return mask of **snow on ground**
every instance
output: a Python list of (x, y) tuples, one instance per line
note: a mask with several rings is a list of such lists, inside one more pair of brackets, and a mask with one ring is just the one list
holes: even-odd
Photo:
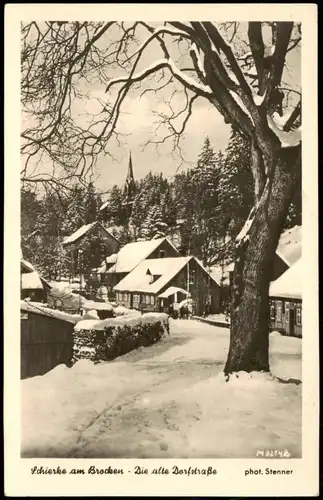
[(22, 380), (22, 453), (23, 457), (134, 458), (208, 458), (234, 458), (255, 457), (257, 450), (275, 449), (288, 450), (292, 457), (301, 456), (301, 386), (297, 381), (301, 376), (301, 339), (284, 337), (277, 333), (270, 334), (270, 356), (273, 375), (286, 379), (294, 379), (294, 383), (282, 383), (268, 375), (256, 374), (252, 377), (245, 374), (226, 383), (222, 374), (229, 344), (229, 330), (190, 320), (171, 320), (171, 336), (152, 346), (138, 349), (108, 363), (93, 364), (87, 360), (81, 360), (70, 369), (61, 364), (46, 375)]
[(223, 323), (230, 324), (230, 317), (222, 313), (218, 313), (220, 314), (212, 314), (208, 315), (205, 319)]

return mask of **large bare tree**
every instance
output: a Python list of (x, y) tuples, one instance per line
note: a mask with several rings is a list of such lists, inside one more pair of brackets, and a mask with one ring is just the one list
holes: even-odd
[[(126, 23), (59, 22), (31, 23), (22, 26), (22, 107), (28, 123), (22, 132), (23, 179), (32, 182), (40, 178), (30, 174), (30, 160), (44, 157), (60, 170), (60, 178), (83, 177), (93, 166), (98, 155), (109, 152), (109, 140), (119, 138), (118, 126), (123, 104), (130, 92), (164, 92), (167, 87), (183, 91), (184, 109), (175, 110), (168, 99), (169, 112), (158, 115), (161, 123), (169, 132), (156, 142), (172, 138), (178, 146), (197, 99), (205, 99), (236, 129), (249, 141), (252, 153), (251, 169), (254, 181), (254, 206), (237, 239), (234, 275), (230, 345), (225, 371), (227, 375), (239, 371), (269, 371), (269, 316), (268, 295), (271, 269), (279, 238), (294, 191), (301, 179), (301, 91), (284, 80), (287, 59), (291, 51), (298, 51), (301, 43), (301, 25), (290, 22), (215, 23), (210, 22), (165, 22), (158, 26), (142, 22)], [(73, 104), (77, 99), (86, 101), (91, 98), (91, 89), (104, 86), (107, 99), (97, 99), (99, 104), (90, 119), (83, 120), (75, 114)], [(146, 65), (146, 56), (153, 53), (152, 62)], [(176, 125), (181, 117), (181, 126)]]

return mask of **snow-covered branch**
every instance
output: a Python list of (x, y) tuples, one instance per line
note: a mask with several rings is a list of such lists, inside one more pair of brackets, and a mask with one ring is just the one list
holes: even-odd
[(152, 35), (147, 38), (142, 44), (137, 51), (132, 54), (128, 59), (129, 60), (130, 60), (137, 55), (142, 53), (152, 40), (159, 38), (160, 35), (166, 34), (183, 38), (190, 38), (188, 34), (186, 32), (170, 27), (161, 26), (161, 27), (156, 28), (152, 33)]
[(209, 86), (203, 84), (195, 81), (192, 77), (184, 74), (181, 70), (177, 68), (173, 60), (171, 59), (163, 59), (155, 62), (143, 70), (137, 73), (130, 77), (123, 77), (117, 78), (110, 80), (105, 91), (108, 92), (112, 86), (118, 84), (122, 83), (130, 85), (142, 81), (149, 76), (164, 68), (168, 68), (171, 72), (174, 77), (187, 88), (193, 92), (205, 97), (208, 97), (212, 95), (212, 92)]
[(288, 119), (286, 121), (286, 117), (280, 117), (277, 112), (272, 115), (273, 116), (267, 115), (267, 119), (268, 125), (273, 132), (279, 140), (282, 148), (294, 147), (300, 144), (302, 139), (301, 126), (294, 130), (289, 131), (285, 131), (284, 127)]
[(202, 61), (201, 55), (199, 52), (197, 47), (195, 43), (193, 43), (190, 50), (190, 54), (193, 64), (195, 70), (198, 76), (203, 83), (207, 82), (206, 81), (206, 76), (204, 66), (204, 61)]
[(247, 241), (248, 241), (249, 237), (250, 230), (254, 221), (256, 209), (254, 206), (251, 210), (249, 215), (243, 227), (240, 232), (236, 238), (236, 246), (238, 247), (242, 245)]

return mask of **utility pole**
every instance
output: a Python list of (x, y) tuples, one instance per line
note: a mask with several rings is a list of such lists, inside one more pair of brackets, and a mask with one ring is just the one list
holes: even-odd
[(82, 277), (83, 279), (82, 272), (82, 266), (83, 262), (82, 261), (83, 251), (81, 248), (79, 251), (79, 274), (80, 278), (79, 299), (79, 310), (81, 310), (81, 301), (82, 295), (81, 297), (82, 285)]

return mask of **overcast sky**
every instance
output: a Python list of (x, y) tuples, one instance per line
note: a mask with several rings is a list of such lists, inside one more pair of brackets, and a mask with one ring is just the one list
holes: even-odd
[[(98, 158), (97, 178), (95, 183), (99, 189), (105, 191), (115, 184), (123, 185), (126, 176), (130, 150), (132, 155), (135, 179), (139, 179), (145, 176), (149, 171), (156, 172), (162, 172), (167, 177), (171, 177), (179, 170), (194, 164), (206, 137), (208, 135), (215, 150), (224, 149), (227, 144), (230, 131), (230, 127), (225, 124), (221, 114), (204, 98), (200, 98), (195, 101), (192, 114), (180, 142), (183, 157), (187, 163), (182, 164), (180, 157), (172, 152), (173, 144), (171, 139), (157, 148), (151, 144), (145, 146), (146, 141), (160, 139), (169, 132), (163, 127), (155, 133), (157, 117), (153, 113), (157, 111), (168, 113), (169, 109), (162, 101), (168, 99), (175, 88), (179, 91), (172, 99), (171, 104), (176, 111), (183, 108), (185, 101), (181, 86), (176, 82), (158, 93), (157, 97), (153, 92), (149, 92), (139, 99), (141, 92), (145, 89), (154, 87), (161, 74), (157, 73), (146, 82), (142, 82), (140, 89), (131, 90), (122, 106), (123, 115), (118, 126), (118, 132), (129, 134), (125, 140), (126, 146), (120, 147), (112, 140), (110, 150), (111, 154), (117, 158), (119, 162), (114, 162), (107, 156)], [(140, 71), (155, 61), (164, 57), (158, 43), (154, 41), (146, 48), (136, 71)], [(176, 46), (169, 44), (172, 57), (176, 61), (181, 56)], [(137, 35), (141, 44), (147, 37), (147, 31), (143, 28), (137, 31)], [(187, 66), (190, 61), (183, 44), (182, 49), (184, 55), (181, 61), (181, 65)], [(107, 100), (107, 94), (102, 93), (102, 88), (96, 88), (97, 95), (103, 100)], [(110, 77), (122, 76), (118, 70), (114, 70)], [(177, 122), (180, 126), (185, 115)], [(149, 23), (157, 27), (159, 23)], [(113, 34), (108, 35), (113, 39)], [(165, 40), (171, 40), (171, 36)]]
[[(139, 100), (139, 96), (143, 89), (151, 88), (156, 82), (161, 73), (155, 75), (148, 81), (142, 83), (141, 89), (135, 89), (130, 91), (122, 106), (123, 114), (118, 124), (118, 132), (128, 135), (124, 139), (125, 145), (120, 148), (113, 139), (109, 145), (109, 151), (116, 161), (112, 160), (109, 155), (97, 157), (97, 170), (93, 179), (100, 191), (105, 192), (115, 184), (122, 185), (126, 177), (130, 150), (132, 155), (135, 179), (140, 179), (150, 171), (157, 173), (161, 172), (168, 177), (173, 176), (179, 168), (186, 168), (190, 164), (194, 164), (201, 149), (206, 136), (210, 138), (211, 144), (215, 150), (224, 149), (227, 145), (230, 129), (216, 109), (205, 98), (200, 98), (195, 101), (192, 114), (181, 141), (183, 155), (187, 163), (180, 167), (180, 158), (171, 154), (172, 148), (172, 141), (159, 146), (158, 151), (154, 145), (142, 146), (150, 139), (162, 138), (167, 131), (162, 129), (155, 133), (156, 126), (154, 112), (167, 112), (167, 108), (162, 100), (168, 100), (174, 88), (181, 89), (180, 84), (177, 83), (162, 91), (157, 96), (152, 92), (146, 94)], [(285, 71), (285, 81), (293, 82), (293, 87), (300, 87), (300, 52), (293, 51), (288, 54), (288, 71)], [(147, 48), (137, 70), (139, 71), (159, 59), (164, 57), (157, 42), (153, 42)], [(85, 104), (81, 101), (75, 105), (80, 121), (88, 109), (93, 114), (101, 109), (94, 99)], [(94, 98), (98, 97), (106, 103), (110, 96), (105, 93), (105, 84), (97, 83), (87, 89)], [(173, 98), (172, 105), (175, 110), (181, 109), (185, 101), (183, 92), (177, 92)], [(119, 77), (119, 70), (110, 70), (109, 78)], [(178, 59), (179, 53), (175, 47), (171, 48), (173, 59)], [(138, 32), (141, 43), (146, 37), (147, 31)], [(115, 35), (112, 31), (108, 33), (110, 41)], [(109, 39), (103, 38), (100, 43), (107, 44)], [(185, 54), (181, 64), (187, 64)], [(112, 90), (111, 100), (115, 95)]]
[[(110, 152), (118, 158), (119, 162), (114, 162), (107, 156), (98, 158), (98, 177), (95, 183), (102, 191), (108, 189), (114, 184), (123, 184), (127, 173), (129, 154), (131, 150), (135, 178), (140, 179), (150, 171), (155, 172), (162, 172), (165, 176), (170, 177), (174, 175), (178, 169), (185, 169), (189, 165), (185, 164), (180, 166), (182, 160), (172, 153), (172, 143), (160, 146), (157, 151), (155, 145), (142, 146), (154, 130), (153, 122), (154, 118), (151, 114), (150, 100), (144, 96), (140, 101), (136, 99), (129, 99), (123, 109), (131, 114), (124, 119), (125, 123), (124, 127), (120, 127), (120, 131), (132, 134), (126, 138), (127, 144), (123, 147), (111, 146)], [(224, 122), (222, 117), (214, 107), (208, 106), (205, 99), (201, 99), (196, 104), (182, 140), (183, 154), (187, 162), (195, 162), (206, 136), (209, 136), (214, 149), (225, 149), (230, 129)]]

